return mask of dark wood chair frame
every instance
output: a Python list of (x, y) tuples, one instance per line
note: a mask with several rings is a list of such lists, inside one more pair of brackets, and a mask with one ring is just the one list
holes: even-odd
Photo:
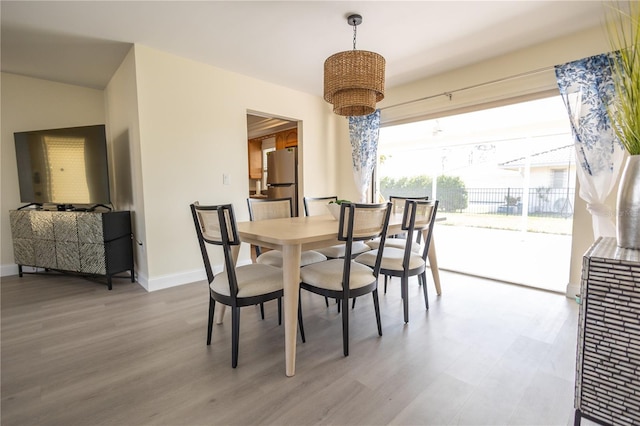
[[(303, 281), (300, 285), (302, 289), (330, 298), (340, 300), (342, 307), (342, 320), (343, 348), (344, 356), (349, 356), (349, 314), (348, 303), (349, 299), (372, 293), (377, 324), (378, 334), (382, 336), (380, 313), (377, 285), (377, 280), (379, 273), (391, 210), (391, 203), (373, 204), (363, 204), (343, 203), (341, 207), (339, 225), (338, 240), (346, 242), (346, 254), (344, 259), (343, 278), (343, 289), (338, 291), (316, 287)], [(351, 266), (351, 247), (354, 241), (362, 241), (379, 237), (381, 241), (375, 265), (373, 269), (373, 275), (377, 278), (371, 284), (355, 289), (349, 289), (349, 281)], [(386, 204), (387, 208), (383, 225), (380, 233), (373, 234), (362, 237), (353, 237), (354, 221), (353, 209), (378, 209)], [(301, 300), (299, 306), (301, 312)], [(345, 217), (348, 222), (345, 224)]]
[[(422, 285), (426, 309), (429, 309), (428, 295), (426, 281), (426, 266), (429, 247), (438, 206), (438, 200), (433, 201), (410, 199), (405, 200), (405, 208), (403, 214), (402, 229), (406, 234), (406, 245), (404, 251), (403, 266), (403, 270), (395, 270), (380, 268), (380, 274), (385, 275), (385, 289), (386, 291), (387, 277), (395, 276), (401, 278), (401, 293), (403, 301), (404, 321), (408, 324), (408, 277), (417, 275), (419, 284)], [(409, 260), (412, 254), (411, 247), (414, 231), (424, 235), (425, 238), (423, 250), (421, 256), (424, 262), (417, 268), (409, 269)], [(416, 207), (422, 204), (430, 204), (433, 206), (430, 219), (427, 226), (420, 226), (416, 227)]]
[[(240, 318), (240, 308), (263, 303), (274, 299), (278, 300), (278, 310), (279, 324), (281, 324), (281, 299), (283, 295), (283, 290), (268, 293), (249, 297), (238, 297), (238, 284), (235, 269), (235, 264), (230, 247), (241, 243), (238, 235), (234, 212), (231, 204), (205, 206), (194, 203), (190, 206), (209, 286), (209, 301), (207, 339), (207, 345), (211, 344), (216, 301), (230, 307), (232, 315), (232, 367), (236, 368), (238, 363)], [(214, 291), (210, 286), (215, 278), (207, 250), (206, 244), (221, 246), (224, 254), (224, 265), (230, 288), (230, 295), (225, 295)], [(198, 211), (217, 211), (221, 234), (221, 240), (212, 240), (205, 237), (202, 232)], [(302, 341), (306, 342), (301, 312), (298, 309), (298, 318)]]
[[(393, 200), (399, 200), (404, 202), (406, 208), (406, 200), (411, 200), (428, 201), (430, 196), (414, 197), (394, 196), (390, 195), (389, 200), (392, 204), (392, 209), (394, 209), (397, 204)], [(389, 235), (388, 238), (406, 238), (406, 232), (401, 232), (403, 233), (393, 235)], [(386, 295), (388, 281), (391, 277), (384, 274), (384, 292)], [(418, 232), (416, 235), (415, 242), (419, 244), (421, 243), (422, 233)], [(391, 212), (395, 213), (394, 211)]]
[[(253, 205), (255, 204), (289, 200), (289, 207), (290, 217), (294, 216), (293, 215), (293, 201), (291, 197), (283, 197), (285, 198), (269, 199), (259, 199), (247, 198), (247, 202), (250, 219), (252, 221), (254, 220), (254, 216)], [(262, 250), (260, 246), (254, 246), (256, 259), (262, 254)], [(264, 319), (264, 307), (263, 303), (260, 303), (261, 318)], [(280, 317), (279, 322), (280, 324)]]
[[(252, 221), (254, 221), (254, 214), (253, 205), (256, 204), (273, 202), (278, 201), (282, 201), (289, 200), (289, 211), (290, 217), (293, 217), (293, 201), (291, 197), (283, 197), (285, 198), (269, 199), (263, 199), (247, 198), (247, 202), (250, 219)], [(260, 246), (255, 246), (256, 250), (256, 258), (262, 254)]]
[[(324, 197), (303, 197), (303, 201), (305, 213), (305, 216), (309, 216), (309, 210), (308, 201), (325, 201), (328, 203), (327, 204), (332, 201), (334, 201), (334, 202), (338, 200), (338, 196), (328, 196)], [(328, 210), (327, 213), (328, 215)]]

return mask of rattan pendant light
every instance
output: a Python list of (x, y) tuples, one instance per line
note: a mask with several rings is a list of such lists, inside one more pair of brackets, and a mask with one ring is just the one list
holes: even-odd
[(356, 50), (356, 28), (362, 21), (362, 16), (354, 14), (347, 18), (348, 24), (353, 26), (353, 50), (340, 52), (328, 57), (324, 64), (324, 99), (333, 105), (333, 112), (342, 116), (356, 116), (369, 115), (375, 111), (377, 102), (381, 101), (384, 97), (385, 69), (385, 59), (380, 55), (371, 51)]

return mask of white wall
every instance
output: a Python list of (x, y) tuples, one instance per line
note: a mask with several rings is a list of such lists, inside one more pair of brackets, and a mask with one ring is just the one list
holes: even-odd
[[(246, 197), (248, 193), (247, 136), (246, 111), (256, 111), (300, 120), (301, 194), (320, 195), (328, 194), (355, 191), (352, 178), (345, 184), (340, 181), (343, 148), (337, 144), (336, 135), (347, 134), (346, 122), (332, 113), (329, 105), (320, 98), (136, 45), (131, 50), (104, 91), (87, 89), (2, 73), (2, 233), (10, 236), (7, 210), (20, 207), (12, 132), (20, 130), (81, 125), (107, 122), (113, 203), (117, 209), (132, 211), (135, 240), (136, 271), (140, 284), (151, 291), (204, 278), (203, 267), (188, 206), (195, 200), (205, 203), (233, 203), (238, 220), (248, 220)], [(2, 275), (18, 273), (13, 261), (11, 238), (2, 237)], [(231, 185), (222, 185), (222, 173), (231, 174)], [(248, 248), (241, 252), (241, 262), (249, 259)]]
[(147, 288), (148, 276), (148, 264), (145, 250), (146, 244), (146, 235), (144, 217), (144, 197), (142, 185), (143, 179), (141, 167), (140, 140), (135, 62), (135, 51), (133, 47), (114, 74), (105, 90), (105, 96), (107, 107), (107, 113), (108, 133), (110, 141), (110, 153), (113, 160), (113, 166), (111, 172), (114, 196), (112, 200), (116, 209), (131, 211), (132, 221), (132, 230), (134, 237), (134, 257), (137, 280), (143, 287)]
[(0, 231), (1, 239), (0, 276), (18, 274), (17, 265), (14, 264), (12, 243), (9, 220), (9, 210), (18, 208), (24, 205), (20, 201), (13, 132), (79, 126), (105, 123), (105, 109), (103, 91), (85, 88), (5, 73), (1, 73), (1, 169), (0, 174), (1, 184)]
[[(484, 104), (493, 105), (507, 99), (534, 96), (538, 93), (550, 90), (557, 92), (557, 86), (553, 66), (608, 51), (609, 47), (604, 28), (597, 27), (512, 53), (494, 58), (466, 67), (431, 77), (386, 91), (385, 98), (379, 105), (382, 110), (382, 121), (386, 123), (408, 119), (417, 116), (435, 116), (462, 112), (469, 108)], [(436, 96), (448, 92), (452, 92), (451, 100), (446, 96)], [(423, 98), (430, 98), (419, 102), (411, 102)], [(467, 90), (457, 91), (465, 88), (473, 88)]]
[[(605, 28), (598, 27), (549, 42), (530, 47), (515, 53), (494, 58), (477, 64), (389, 90), (380, 104), (383, 122), (389, 123), (415, 119), (419, 117), (435, 117), (460, 112), (481, 104), (500, 104), (511, 99), (526, 98), (548, 90), (558, 93), (553, 66), (609, 51), (610, 46), (607, 40)], [(576, 195), (575, 205), (570, 275), (567, 285), (567, 295), (571, 297), (575, 294), (575, 289), (579, 288), (582, 256), (592, 243), (594, 239), (591, 227), (591, 219), (584, 202)], [(410, 102), (415, 100), (503, 79), (519, 75), (525, 76), (460, 92), (454, 93), (451, 99), (445, 96), (437, 96), (421, 102)], [(611, 209), (615, 209), (615, 193), (606, 200)], [(528, 74), (539, 69), (543, 71)]]
[[(135, 68), (139, 125), (139, 143), (145, 230), (143, 245), (148, 264), (148, 289), (153, 290), (204, 278), (202, 263), (188, 204), (197, 200), (203, 203), (232, 203), (238, 220), (248, 220), (246, 197), (249, 192), (246, 113), (249, 109), (302, 121), (301, 152), (303, 166), (301, 193), (319, 194), (336, 192), (334, 177), (337, 173), (335, 157), (335, 138), (332, 133), (336, 118), (322, 98), (306, 94), (161, 52), (147, 47), (135, 45)], [(230, 174), (230, 185), (223, 185), (222, 173)], [(250, 257), (246, 246), (241, 253), (240, 262)]]
[[(134, 213), (134, 231), (141, 244), (136, 247), (136, 261), (140, 282), (150, 290), (189, 282), (204, 276), (188, 206), (195, 199), (205, 203), (233, 203), (239, 221), (248, 219), (245, 199), (248, 189), (246, 111), (257, 111), (302, 121), (300, 154), (302, 159), (301, 194), (318, 195), (335, 194), (348, 199), (359, 199), (353, 180), (347, 120), (332, 114), (330, 106), (320, 98), (136, 45), (115, 75), (105, 92), (2, 74), (2, 267), (14, 268), (9, 233), (8, 216), (5, 211), (19, 206), (12, 133), (19, 130), (92, 124), (105, 121), (104, 95), (107, 101), (110, 154), (118, 160), (113, 163), (114, 201), (119, 209), (131, 209)], [(388, 90), (380, 108), (403, 102), (546, 67), (603, 52), (608, 48), (603, 32), (598, 28), (408, 85)], [(506, 96), (526, 95), (553, 87), (553, 76), (546, 72), (528, 79), (528, 90), (522, 80), (501, 85), (502, 94), (485, 88), (448, 100), (441, 98), (434, 104), (426, 101), (425, 111), (432, 113)], [(591, 241), (584, 233), (574, 232), (574, 263), (578, 262)], [(231, 185), (222, 185), (222, 173), (231, 174)], [(580, 216), (586, 212), (576, 211), (577, 223), (584, 223)], [(246, 249), (241, 254), (245, 260), (249, 255)]]

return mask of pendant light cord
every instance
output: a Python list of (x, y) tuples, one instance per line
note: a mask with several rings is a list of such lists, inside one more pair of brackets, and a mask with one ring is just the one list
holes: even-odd
[(353, 28), (353, 50), (356, 50), (356, 42), (357, 28), (357, 24), (355, 19), (353, 19), (353, 24), (352, 22)]

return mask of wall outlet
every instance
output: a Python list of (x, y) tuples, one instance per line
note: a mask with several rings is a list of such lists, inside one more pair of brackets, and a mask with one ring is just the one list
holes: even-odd
[(226, 173), (223, 173), (223, 185), (230, 185), (230, 175)]

